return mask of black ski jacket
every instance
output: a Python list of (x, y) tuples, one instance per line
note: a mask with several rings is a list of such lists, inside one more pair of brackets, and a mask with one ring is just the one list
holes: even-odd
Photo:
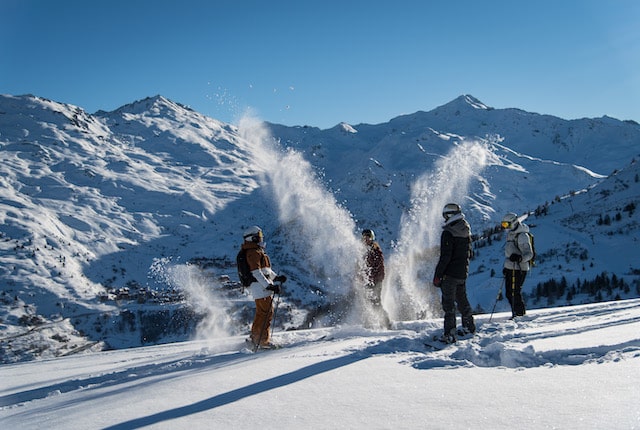
[(453, 278), (465, 280), (468, 276), (469, 260), (472, 254), (471, 245), (471, 234), (470, 227), (466, 220), (462, 218), (444, 226), (441, 236), (440, 258), (436, 267), (435, 273), (435, 277), (442, 279), (447, 276)]

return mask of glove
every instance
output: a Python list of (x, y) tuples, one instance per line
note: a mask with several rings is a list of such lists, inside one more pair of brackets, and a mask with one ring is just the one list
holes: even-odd
[(271, 284), (266, 289), (266, 290), (273, 291), (274, 294), (280, 294), (281, 292), (281, 288), (279, 285)]
[(279, 275), (274, 278), (275, 283), (276, 282), (279, 282), (284, 283), (287, 279), (288, 278), (284, 275)]
[(510, 255), (509, 260), (513, 262), (521, 262), (522, 260), (522, 256), (519, 254), (514, 253)]
[(433, 284), (436, 288), (440, 288), (442, 280), (442, 279), (438, 277), (434, 277), (433, 280)]

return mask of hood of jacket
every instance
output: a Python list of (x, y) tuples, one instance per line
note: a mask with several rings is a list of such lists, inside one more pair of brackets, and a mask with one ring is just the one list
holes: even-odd
[(463, 216), (462, 216), (455, 219), (451, 218), (443, 227), (444, 230), (448, 231), (455, 237), (470, 237), (471, 233), (470, 226)]
[(529, 230), (529, 226), (520, 222), (517, 227), (513, 230), (508, 231), (508, 235), (515, 236), (516, 236), (521, 233), (528, 233), (530, 229)]

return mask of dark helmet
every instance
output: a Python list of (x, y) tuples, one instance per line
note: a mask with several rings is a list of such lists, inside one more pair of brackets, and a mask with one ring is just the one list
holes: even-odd
[(449, 203), (444, 206), (442, 214), (445, 220), (448, 220), (451, 216), (462, 213), (461, 208), (458, 204), (454, 203)]
[(364, 237), (368, 237), (372, 240), (375, 240), (375, 234), (373, 230), (369, 229), (364, 229), (362, 232), (362, 236)]

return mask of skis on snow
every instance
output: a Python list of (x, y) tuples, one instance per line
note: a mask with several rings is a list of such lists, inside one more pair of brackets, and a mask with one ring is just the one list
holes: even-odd
[(434, 350), (441, 350), (445, 349), (449, 347), (458, 345), (462, 341), (470, 339), (474, 336), (472, 333), (465, 332), (461, 330), (458, 330), (457, 336), (457, 341), (452, 342), (448, 342), (441, 340), (440, 336), (434, 336), (422, 342), (428, 348)]
[(256, 348), (256, 345), (249, 339), (245, 339), (245, 347), (240, 351), (246, 353), (254, 353), (281, 349), (295, 346), (303, 344), (311, 343), (328, 339), (330, 335), (324, 335), (318, 338), (309, 340), (307, 339), (289, 344), (277, 344), (261, 345)]

